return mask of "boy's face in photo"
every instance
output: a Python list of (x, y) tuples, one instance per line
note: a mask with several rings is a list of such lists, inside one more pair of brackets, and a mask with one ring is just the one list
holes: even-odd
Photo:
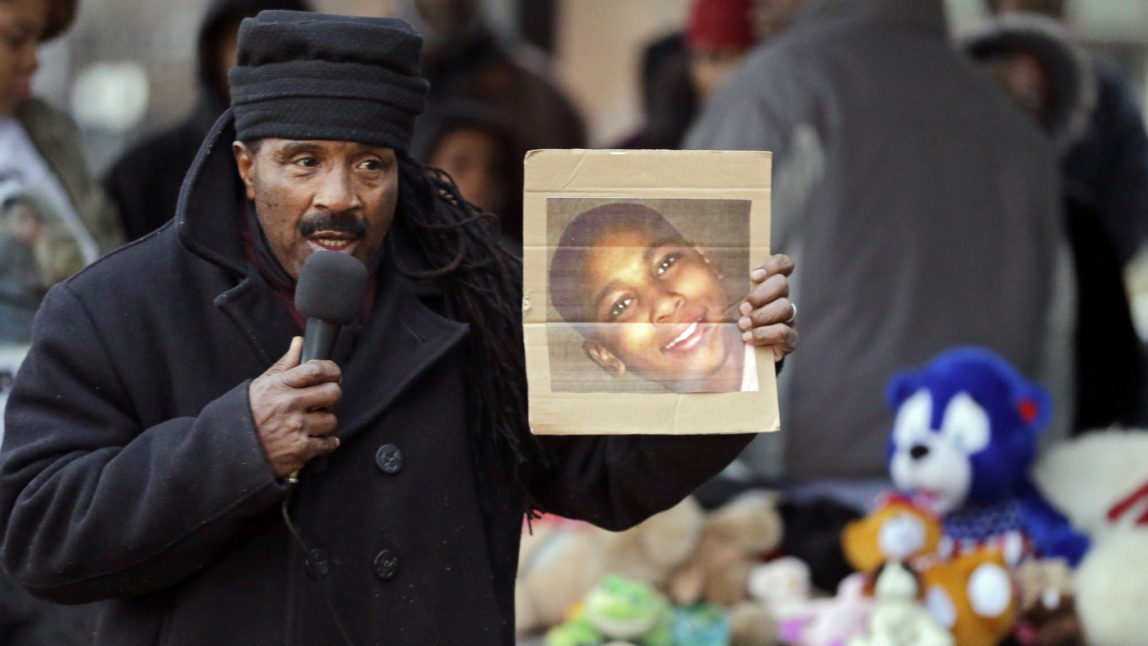
[(723, 367), (740, 344), (740, 336), (727, 315), (728, 307), (719, 272), (708, 252), (679, 240), (658, 239), (651, 232), (635, 227), (614, 229), (605, 233), (585, 253), (582, 270), (582, 294), (589, 318), (595, 321), (597, 334), (587, 340), (585, 346), (592, 359), (610, 372), (621, 375), (632, 371), (648, 379), (681, 385), (704, 381)]

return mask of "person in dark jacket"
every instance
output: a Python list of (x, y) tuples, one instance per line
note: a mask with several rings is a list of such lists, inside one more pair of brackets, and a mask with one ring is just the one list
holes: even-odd
[[(1095, 60), (1090, 61), (1096, 81), (1095, 97), (1090, 107), (1086, 129), (1075, 138), (1072, 146), (1062, 158), (1062, 168), (1077, 197), (1098, 216), (1111, 245), (1116, 249), (1122, 267), (1128, 264), (1142, 249), (1148, 238), (1148, 133), (1132, 86), (1109, 66)], [(1044, 15), (1064, 23), (1068, 13), (1069, 0), (985, 0), (986, 8), (995, 16), (1030, 13)]]
[(237, 31), (241, 20), (265, 9), (310, 10), (309, 0), (212, 0), (201, 21), (197, 43), (197, 75), (199, 90), (195, 105), (184, 121), (175, 126), (145, 138), (132, 146), (115, 163), (105, 178), (109, 194), (118, 206), (123, 227), (129, 240), (137, 239), (158, 228), (174, 216), (181, 184), (203, 140), (216, 120), (228, 106), (229, 96), (226, 70), (234, 64)]
[(426, 42), (422, 54), (424, 75), (430, 83), (429, 104), (433, 107), (443, 101), (462, 99), (483, 104), (501, 113), (514, 115), (514, 136), (523, 151), (546, 148), (585, 148), (588, 141), (585, 123), (579, 110), (560, 85), (553, 70), (553, 63), (547, 54), (525, 43), (500, 37), (485, 18), (484, 0), (401, 0), (398, 4), (400, 14), (422, 33)]
[[(32, 79), (39, 66), (38, 51), (40, 44), (63, 34), (71, 25), (78, 9), (76, 0), (4, 0), (0, 2), (0, 150), (0, 412), (2, 416), (12, 377), (31, 338), (34, 315), (47, 289), (123, 242), (118, 219), (100, 184), (86, 166), (76, 125), (65, 115), (32, 95)], [(0, 568), (0, 642), (6, 646), (81, 646), (89, 643), (95, 620), (94, 608), (86, 605), (65, 607), (35, 599), (18, 587)], [(6, 433), (0, 420), (0, 442)]]
[[(241, 25), (238, 64), (231, 72), (232, 108), (218, 119), (191, 167), (175, 219), (153, 235), (126, 246), (50, 291), (8, 405), (9, 432), (0, 456), (0, 559), (18, 583), (38, 596), (62, 602), (103, 601), (95, 645), (410, 644), (513, 644), (513, 579), (524, 513), (545, 510), (620, 530), (670, 506), (723, 467), (750, 439), (745, 436), (532, 436), (526, 422), (519, 262), (500, 248), (494, 231), (440, 174), (429, 174), (407, 154), (412, 121), (423, 105), (427, 85), (418, 73), (419, 38), (403, 21), (269, 11)], [(303, 262), (317, 249), (338, 250), (364, 262), (370, 275), (357, 319), (342, 327), (330, 359), (299, 363), (302, 322), (291, 297)], [(782, 255), (764, 261), (749, 294), (754, 342), (787, 353), (797, 342), (785, 302), (792, 262)]]
[[(1067, 232), (1072, 246), (1075, 275), (1079, 291), (1074, 338), (1074, 380), (1076, 403), (1071, 431), (1079, 432), (1118, 425), (1133, 426), (1142, 423), (1145, 394), (1145, 359), (1141, 342), (1134, 325), (1123, 273), (1125, 260), (1110, 233), (1092, 189), (1065, 167), (1064, 197)], [(1064, 161), (1073, 157), (1079, 143), (1095, 130), (1094, 113), (1099, 82), (1093, 64), (1060, 23), (1040, 13), (1004, 13), (965, 38), (965, 51), (986, 70), (1002, 90), (1047, 134)]]

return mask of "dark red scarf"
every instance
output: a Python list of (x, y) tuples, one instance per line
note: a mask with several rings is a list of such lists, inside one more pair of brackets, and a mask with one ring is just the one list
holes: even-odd
[[(294, 295), (296, 280), (289, 275), (275, 256), (257, 219), (253, 203), (246, 199), (241, 209), (243, 216), (241, 220), (240, 235), (241, 244), (245, 257), (258, 271), (287, 310), (301, 332), (305, 328), (306, 318), (297, 311), (294, 301)], [(376, 298), (377, 277), (382, 251), (381, 248), (369, 267), (370, 271), (360, 310), (360, 322), (365, 323), (370, 317), (373, 311)]]

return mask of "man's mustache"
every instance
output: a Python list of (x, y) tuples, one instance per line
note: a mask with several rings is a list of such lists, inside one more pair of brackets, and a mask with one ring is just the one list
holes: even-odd
[(299, 233), (304, 237), (309, 237), (319, 231), (333, 232), (346, 234), (360, 238), (364, 236), (368, 227), (366, 220), (360, 216), (352, 213), (343, 212), (334, 214), (326, 213), (315, 213), (303, 217), (297, 226)]

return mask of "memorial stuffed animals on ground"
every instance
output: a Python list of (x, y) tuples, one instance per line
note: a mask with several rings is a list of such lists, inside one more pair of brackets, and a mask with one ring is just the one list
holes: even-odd
[(621, 576), (632, 582), (650, 585), (679, 609), (706, 603), (729, 611), (730, 632), (736, 643), (748, 646), (771, 646), (777, 631), (768, 609), (750, 599), (749, 580), (752, 569), (781, 545), (782, 523), (775, 494), (767, 491), (749, 491), (708, 513), (690, 498), (626, 531), (612, 532), (581, 522), (549, 517), (533, 522), (532, 531), (523, 535), (516, 591), (516, 627), (519, 633), (533, 633), (558, 625), (590, 590), (606, 576)]
[(1028, 381), (999, 356), (981, 348), (956, 348), (939, 355), (922, 369), (900, 373), (891, 380), (886, 391), (895, 419), (889, 441), (889, 470), (897, 490), (865, 518), (848, 526), (842, 535), (845, 552), (856, 569), (871, 574), (885, 561), (902, 561), (922, 575), (927, 592), (927, 604), (934, 617), (955, 636), (958, 644), (993, 646), (1013, 631), (1020, 606), (1010, 576), (1017, 565), (1035, 566), (1038, 558), (1062, 558), (1067, 563), (1079, 563), (1090, 542), (1047, 500), (1030, 476), (1039, 434), (1050, 417), (1052, 403), (1042, 387)]

